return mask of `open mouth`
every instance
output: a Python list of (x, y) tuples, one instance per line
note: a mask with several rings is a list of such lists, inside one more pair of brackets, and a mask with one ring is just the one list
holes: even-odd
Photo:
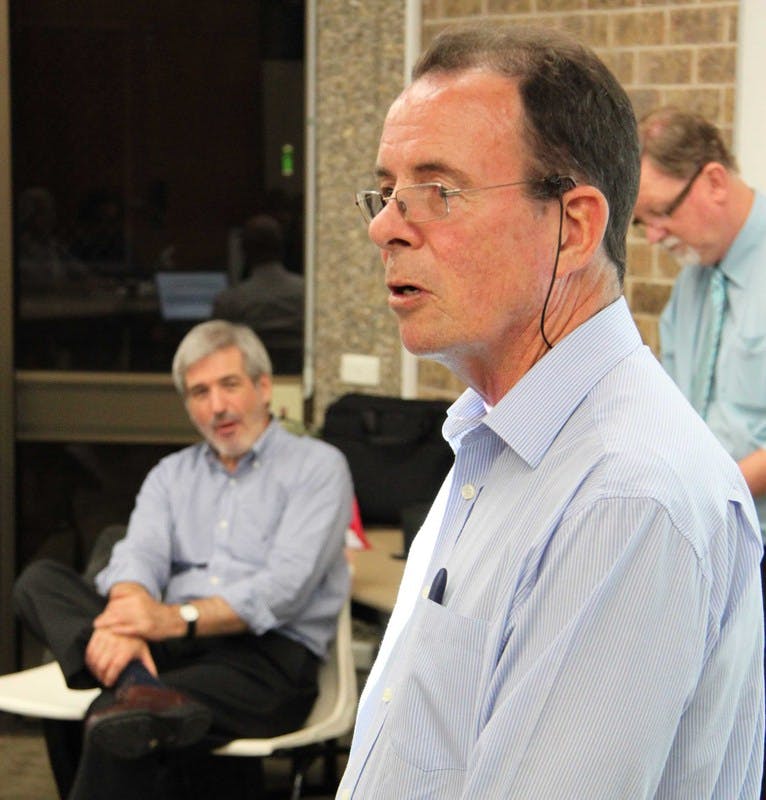
[(232, 434), (236, 429), (237, 425), (236, 421), (232, 420), (228, 420), (217, 424), (214, 429), (217, 436), (228, 436)]
[(399, 311), (411, 310), (424, 298), (429, 294), (423, 286), (408, 281), (407, 276), (402, 275), (399, 279), (390, 277), (386, 284), (389, 291), (388, 302), (390, 308)]

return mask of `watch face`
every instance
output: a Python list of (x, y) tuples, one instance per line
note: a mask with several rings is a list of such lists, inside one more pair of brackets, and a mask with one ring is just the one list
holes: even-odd
[(179, 609), (181, 617), (187, 622), (193, 622), (197, 620), (199, 616), (199, 611), (194, 605), (188, 604), (182, 604)]

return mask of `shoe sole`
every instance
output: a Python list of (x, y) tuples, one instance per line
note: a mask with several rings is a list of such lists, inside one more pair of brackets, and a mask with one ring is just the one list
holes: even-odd
[(206, 708), (191, 709), (187, 707), (183, 709), (172, 709), (162, 712), (152, 712), (140, 709), (125, 712), (113, 717), (97, 721), (90, 728), (87, 735), (90, 741), (113, 755), (122, 759), (136, 759), (162, 749), (170, 750), (188, 747), (200, 741), (208, 731), (212, 721), (212, 713)]

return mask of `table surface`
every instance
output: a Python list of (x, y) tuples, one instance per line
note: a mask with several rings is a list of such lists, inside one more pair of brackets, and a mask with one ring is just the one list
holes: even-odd
[(365, 533), (372, 546), (369, 550), (352, 551), (351, 559), (352, 569), (352, 600), (389, 615), (393, 609), (404, 569), (405, 559), (392, 557), (402, 552), (403, 542), (401, 530), (394, 528), (365, 528)]

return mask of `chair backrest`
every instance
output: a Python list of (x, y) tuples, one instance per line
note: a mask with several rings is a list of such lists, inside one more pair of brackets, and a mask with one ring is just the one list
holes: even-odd
[(341, 727), (345, 721), (350, 726), (355, 716), (357, 697), (357, 689), (355, 667), (352, 648), (350, 602), (346, 601), (339, 615), (336, 637), (332, 644), (326, 660), (321, 667), (318, 680), (319, 686), (317, 700), (304, 726), (308, 727), (316, 722), (334, 720)]
[(234, 740), (214, 751), (217, 755), (230, 756), (266, 756), (274, 752), (335, 739), (349, 732), (354, 722), (358, 699), (355, 667), (351, 642), (350, 598), (344, 605), (338, 617), (337, 633), (326, 660), (320, 668), (318, 695), (312, 710), (303, 726), (297, 730), (266, 739), (240, 739)]

